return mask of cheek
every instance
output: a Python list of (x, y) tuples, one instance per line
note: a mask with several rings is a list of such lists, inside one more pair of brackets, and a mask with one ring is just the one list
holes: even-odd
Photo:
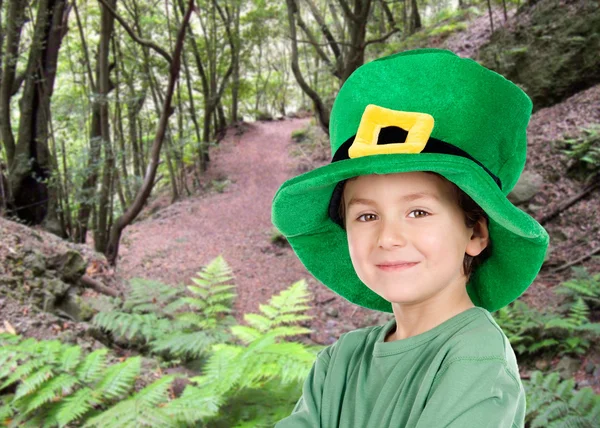
[(353, 261), (362, 258), (364, 258), (369, 246), (367, 240), (367, 236), (364, 234), (355, 233), (354, 234), (352, 230), (348, 230), (347, 233), (348, 247), (351, 258)]

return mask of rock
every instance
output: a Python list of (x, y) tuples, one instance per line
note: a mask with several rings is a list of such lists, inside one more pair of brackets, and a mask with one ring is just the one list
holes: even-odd
[(528, 209), (530, 212), (537, 213), (540, 209), (544, 208), (543, 206), (531, 203), (531, 204), (528, 205)]
[(58, 298), (62, 298), (67, 292), (71, 286), (68, 284), (62, 281), (57, 278), (44, 278), (43, 280), (44, 288), (46, 291), (54, 295)]
[(546, 360), (540, 359), (542, 360), (538, 360), (535, 362), (535, 366), (538, 370), (545, 371), (549, 366), (549, 362)]
[(75, 321), (87, 321), (91, 319), (95, 313), (95, 310), (89, 305), (78, 295), (74, 291), (69, 291), (56, 307), (68, 315), (72, 319)]
[(535, 172), (528, 171), (524, 171), (512, 191), (508, 194), (507, 198), (514, 204), (516, 205), (524, 203), (528, 201), (536, 195), (539, 191), (544, 182), (543, 177)]
[(46, 268), (46, 264), (45, 259), (43, 254), (36, 250), (33, 251), (26, 254), (23, 260), (23, 264), (29, 269), (31, 270), (34, 276), (41, 276), (45, 272)]
[(594, 363), (590, 361), (589, 360), (585, 366), (585, 372), (588, 374), (593, 374), (594, 371), (596, 367)]
[(574, 374), (579, 370), (581, 364), (580, 360), (566, 356), (559, 361), (556, 367), (556, 372), (557, 370), (562, 380), (573, 378)]
[(335, 307), (331, 306), (327, 308), (326, 313), (329, 316), (333, 317), (337, 317), (339, 313), (338, 309)]
[(558, 242), (563, 242), (568, 240), (568, 237), (564, 231), (560, 229), (558, 229), (553, 231), (551, 236), (551, 240)]
[(86, 272), (86, 263), (82, 256), (77, 251), (71, 250), (67, 250), (66, 252), (49, 259), (48, 263), (49, 267), (56, 269), (62, 279), (67, 282), (74, 283)]
[(520, 7), (512, 25), (497, 28), (490, 37), (489, 42), (481, 46), (478, 53), (478, 60), (484, 65), (526, 89), (526, 93), (533, 101), (534, 110), (555, 104), (577, 92), (597, 84), (600, 80), (600, 57), (598, 53), (600, 46), (600, 10), (596, 2), (587, 0), (571, 0), (566, 3), (562, 0), (544, 0), (525, 3)]

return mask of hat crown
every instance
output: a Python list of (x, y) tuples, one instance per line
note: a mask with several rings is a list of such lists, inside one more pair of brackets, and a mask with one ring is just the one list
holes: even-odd
[(482, 66), (473, 60), (460, 57), (450, 50), (427, 48), (401, 52), (366, 63), (354, 71), (341, 88), (333, 105), (330, 121), (330, 140), (332, 155), (350, 138), (356, 134), (366, 107), (371, 104), (389, 109), (406, 112), (426, 113), (434, 117), (434, 126), (430, 136), (450, 144), (462, 150), (479, 162), (500, 179), (503, 193), (508, 194), (516, 183), (525, 165), (527, 142), (526, 130), (532, 111), (532, 100), (516, 85), (499, 74)]

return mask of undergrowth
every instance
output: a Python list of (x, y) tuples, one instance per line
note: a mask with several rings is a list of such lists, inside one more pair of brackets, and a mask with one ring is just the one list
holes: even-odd
[[(103, 348), (86, 355), (79, 346), (63, 344), (56, 340), (39, 341), (8, 333), (0, 334), (0, 422), (3, 426), (48, 427), (73, 425), (89, 427), (173, 427), (206, 426), (249, 427), (272, 426), (290, 413), (301, 391), (301, 386), (322, 346), (310, 346), (285, 340), (290, 337), (306, 334), (309, 330), (296, 324), (309, 318), (305, 313), (309, 296), (305, 280), (298, 281), (259, 307), (260, 313), (244, 315), (245, 324), (225, 322), (231, 309), (233, 284), (222, 284), (230, 280), (230, 269), (220, 256), (212, 262), (193, 280), (196, 285), (187, 287), (190, 295), (168, 289), (164, 284), (146, 282), (145, 293), (135, 285), (124, 308), (133, 312), (109, 311), (100, 318), (108, 330), (153, 345), (146, 349), (152, 353), (159, 351), (165, 357), (207, 354), (203, 364), (194, 376), (158, 374), (158, 379), (135, 393), (135, 385), (141, 374), (141, 356), (134, 356), (109, 365), (109, 348)], [(183, 346), (173, 329), (175, 325), (189, 328), (186, 334), (191, 335), (202, 331), (222, 331), (209, 337), (228, 337), (228, 342)], [(173, 384), (178, 377), (186, 383), (183, 391), (176, 397)]]

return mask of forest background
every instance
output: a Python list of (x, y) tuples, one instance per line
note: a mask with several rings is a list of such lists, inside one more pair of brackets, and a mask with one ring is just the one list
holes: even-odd
[[(340, 86), (358, 66), (380, 56), (418, 47), (443, 47), (475, 60), (518, 83), (534, 101), (526, 171), (509, 198), (545, 226), (551, 235), (551, 249), (536, 282), (514, 303), (493, 314), (514, 346), (528, 394), (527, 425), (593, 426), (600, 416), (600, 260), (599, 181), (600, 63), (600, 8), (597, 2), (578, 0), (497, 1), (435, 0), (288, 0), (279, 2), (230, 0), (79, 0), (1, 0), (0, 9), (0, 422), (8, 426), (95, 426), (271, 426), (292, 411), (317, 352), (347, 331), (387, 321), (387, 315), (356, 307), (325, 289), (298, 263), (284, 237), (269, 226), (270, 199), (283, 180), (331, 161), (327, 138), (330, 109)], [(244, 197), (251, 198), (257, 211), (249, 210)], [(248, 241), (242, 253), (238, 240)]]

